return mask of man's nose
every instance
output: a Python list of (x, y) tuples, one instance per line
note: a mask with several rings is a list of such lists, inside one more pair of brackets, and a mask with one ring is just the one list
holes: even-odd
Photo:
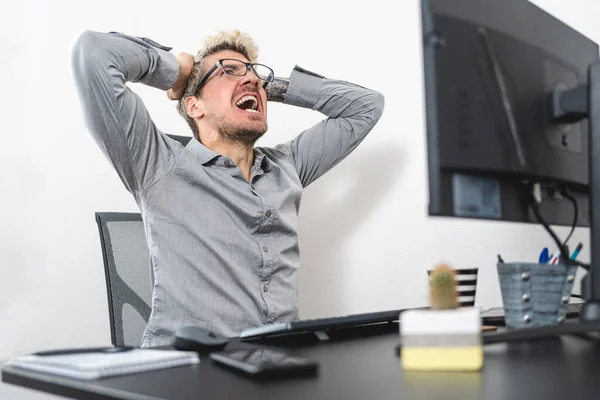
[(243, 86), (248, 85), (258, 87), (260, 82), (260, 80), (253, 71), (249, 69), (246, 74), (242, 77), (242, 80), (241, 85)]

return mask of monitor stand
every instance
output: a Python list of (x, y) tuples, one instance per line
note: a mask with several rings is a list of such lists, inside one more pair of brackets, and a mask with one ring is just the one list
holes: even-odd
[[(555, 92), (552, 97), (552, 109), (555, 122), (563, 123), (573, 123), (586, 118), (589, 120), (589, 177), (590, 199), (590, 235), (591, 259), (589, 271), (582, 284), (585, 302), (581, 309), (579, 321), (575, 322), (567, 322), (557, 325), (518, 329), (483, 335), (483, 344), (519, 341), (566, 335), (577, 335), (600, 339), (600, 243), (595, 244), (596, 235), (600, 240), (600, 59), (588, 67), (588, 83), (566, 91)], [(594, 201), (599, 201), (597, 209)]]

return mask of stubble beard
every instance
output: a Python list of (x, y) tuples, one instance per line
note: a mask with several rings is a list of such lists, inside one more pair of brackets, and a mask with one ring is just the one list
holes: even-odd
[(266, 133), (267, 129), (267, 121), (259, 125), (257, 124), (236, 124), (226, 120), (221, 117), (216, 117), (213, 121), (216, 129), (222, 139), (233, 144), (239, 144), (245, 147), (253, 146), (256, 141)]

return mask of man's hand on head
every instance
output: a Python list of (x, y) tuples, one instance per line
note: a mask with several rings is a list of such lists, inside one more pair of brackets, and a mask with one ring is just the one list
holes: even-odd
[(265, 89), (267, 96), (267, 101), (282, 102), (284, 101), (288, 89), (289, 83), (289, 79), (279, 78), (275, 77), (274, 81), (267, 84)]
[(193, 69), (194, 63), (194, 58), (191, 54), (185, 53), (180, 53), (177, 55), (177, 59), (179, 62), (179, 68), (180, 66), (179, 76), (172, 88), (167, 91), (167, 95), (170, 100), (179, 100), (183, 95), (187, 86), (187, 82), (190, 75)]

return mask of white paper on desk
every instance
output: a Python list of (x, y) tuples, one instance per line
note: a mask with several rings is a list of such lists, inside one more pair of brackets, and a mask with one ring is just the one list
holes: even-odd
[(32, 355), (14, 358), (9, 362), (12, 366), (38, 372), (48, 373), (72, 378), (85, 379), (89, 380), (112, 376), (143, 372), (199, 363), (200, 359), (197, 353), (193, 352), (145, 349), (134, 349), (126, 352), (104, 353), (85, 353), (65, 355), (41, 356)]

